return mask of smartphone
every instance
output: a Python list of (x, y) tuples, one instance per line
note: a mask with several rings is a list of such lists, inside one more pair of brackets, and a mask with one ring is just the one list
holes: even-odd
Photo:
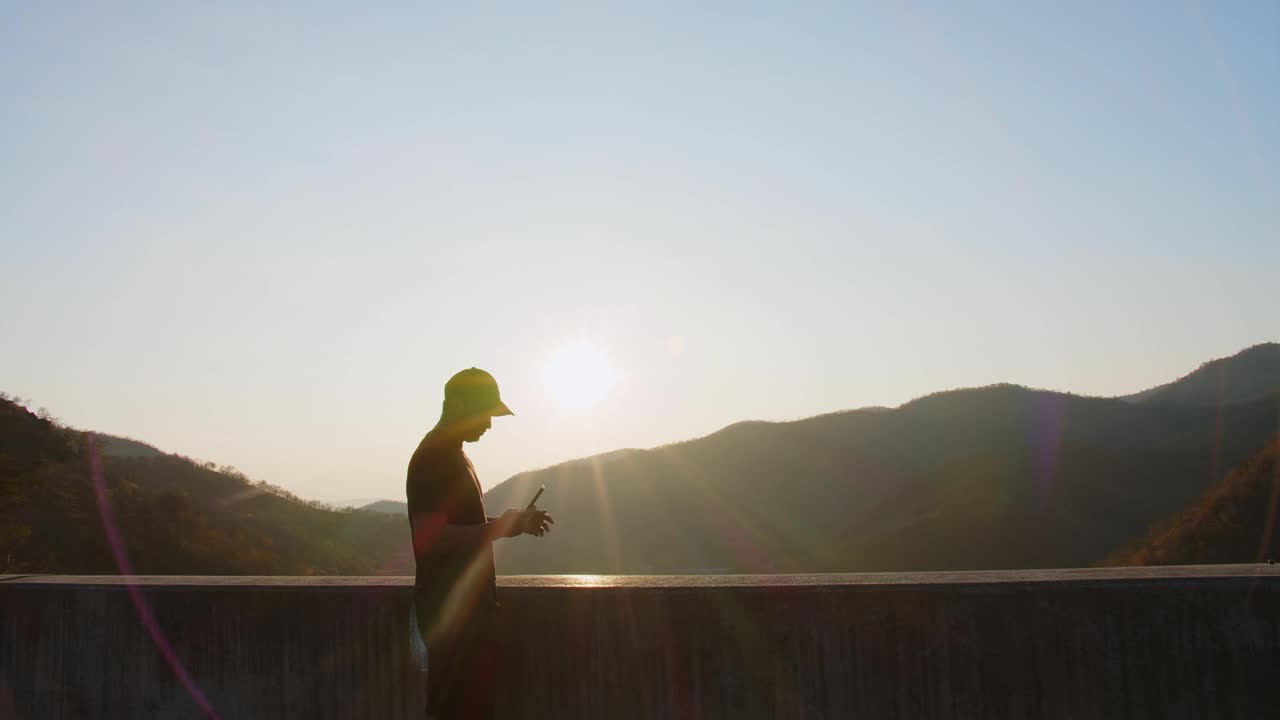
[(539, 489), (533, 498), (529, 503), (526, 508), (526, 510), (532, 510), (538, 500), (541, 496), (545, 490), (545, 484), (542, 484)]

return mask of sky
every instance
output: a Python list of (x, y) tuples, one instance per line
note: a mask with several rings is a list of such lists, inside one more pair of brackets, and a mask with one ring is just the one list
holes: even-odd
[[(0, 11), (0, 387), (76, 427), (125, 435), (329, 502), (402, 497), (408, 456), (438, 416), (444, 380), (470, 365), (492, 371), (513, 411), (469, 451), (487, 488), (516, 473), (599, 452), (680, 441), (743, 419), (787, 420), (853, 407), (899, 404), (932, 391), (1004, 381), (1098, 396), (1129, 393), (1176, 378), (1204, 362), (1280, 336), (1280, 2), (531, 3), (229, 3), (7, 3)], [(563, 403), (564, 379), (547, 385), (547, 364), (566, 346), (606, 356), (613, 382), (597, 403)]]

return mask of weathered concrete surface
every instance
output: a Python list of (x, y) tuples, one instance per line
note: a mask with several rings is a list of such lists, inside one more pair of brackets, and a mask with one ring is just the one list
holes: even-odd
[[(548, 577), (503, 579), (502, 717), (507, 718), (1065, 718), (1280, 717), (1280, 572), (1271, 566), (1218, 566), (1205, 568), (751, 577)], [(0, 718), (125, 717), (204, 717), (197, 693), (223, 718), (421, 718), (422, 681), (408, 661), (406, 628), (411, 590), (408, 578), (135, 578), (139, 608), (123, 579), (49, 576), (0, 577)], [(196, 694), (186, 687), (146, 627), (153, 617)]]

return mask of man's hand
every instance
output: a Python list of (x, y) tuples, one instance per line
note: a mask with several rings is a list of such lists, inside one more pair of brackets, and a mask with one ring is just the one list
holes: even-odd
[(540, 537), (550, 530), (549, 526), (554, 522), (549, 514), (542, 510), (534, 509), (522, 511), (514, 508), (506, 510), (496, 521), (500, 526), (504, 537), (515, 537), (522, 534), (530, 534)]
[(555, 524), (550, 514), (545, 511), (536, 508), (532, 508), (521, 512), (522, 520), (521, 528), (522, 532), (540, 537), (550, 531), (550, 525)]

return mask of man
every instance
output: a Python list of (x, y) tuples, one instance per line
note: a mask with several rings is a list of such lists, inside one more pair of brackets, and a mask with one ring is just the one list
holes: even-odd
[(526, 534), (544, 536), (553, 520), (541, 509), (508, 510), (498, 518), (487, 517), (482, 503), (482, 491), (474, 468), (462, 449), (463, 442), (476, 442), (491, 426), (491, 417), (513, 415), (500, 397), (495, 379), (483, 370), (472, 368), (457, 373), (446, 384), (442, 415), (435, 427), (423, 438), (408, 464), (406, 492), (416, 566), (415, 609), (417, 624), (428, 649), (428, 717), (448, 720), (493, 718), (495, 682), (494, 622), (497, 599), (492, 543), (498, 539)]

